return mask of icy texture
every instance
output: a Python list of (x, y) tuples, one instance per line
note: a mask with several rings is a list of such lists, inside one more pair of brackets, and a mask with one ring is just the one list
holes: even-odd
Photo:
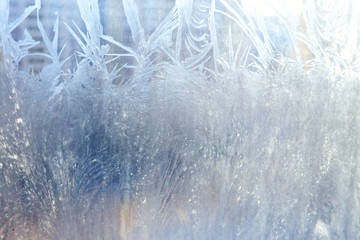
[[(62, 22), (61, 14), (51, 29), (45, 27), (40, 0), (29, 6), (13, 22), (9, 22), (9, 0), (0, 1), (0, 239), (358, 239), (360, 235), (360, 119), (359, 4), (357, 0), (337, 1), (304, 1), (303, 10), (299, 15), (274, 9), (276, 16), (262, 16), (249, 1), (217, 0), (177, 0), (173, 2), (125, 0), (102, 2), (115, 2), (123, 21), (103, 21), (98, 0), (75, 0), (78, 7), (72, 14), (79, 14), (83, 22)], [(29, 51), (39, 44), (26, 30), (23, 39), (15, 38), (14, 30), (34, 15), (46, 52)], [(20, 64), (24, 58), (50, 58), (39, 72)], [(59, 35), (70, 32), (72, 44), (59, 46)], [(159, 21), (150, 33), (146, 23), (151, 18)], [(72, 48), (72, 55), (62, 56), (65, 48)], [(151, 11), (143, 9), (151, 4), (160, 6)], [(111, 25), (118, 29), (116, 33), (106, 30)], [(65, 67), (66, 62), (75, 62), (74, 66)], [(168, 12), (164, 13), (165, 6), (171, 5)], [(115, 10), (108, 8), (104, 14)]]

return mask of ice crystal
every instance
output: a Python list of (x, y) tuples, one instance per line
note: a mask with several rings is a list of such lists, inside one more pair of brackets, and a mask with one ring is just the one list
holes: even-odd
[[(256, 3), (261, 1), (204, 0), (152, 1), (124, 0), (120, 1), (68, 0), (63, 3), (78, 7), (71, 10), (73, 21), (63, 20), (66, 10), (52, 9), (60, 13), (50, 28), (44, 11), (50, 1), (38, 0), (23, 9), (10, 5), (21, 0), (0, 0), (0, 239), (357, 239), (360, 235), (360, 195), (359, 138), (360, 134), (359, 37), (359, 4), (357, 0), (337, 1), (303, 1), (302, 10), (296, 15), (287, 8), (270, 4), (271, 14), (265, 14)], [(44, 59), (40, 69), (34, 69), (30, 60)], [(27, 26), (33, 20), (37, 30)], [(60, 44), (63, 35), (67, 43)]]

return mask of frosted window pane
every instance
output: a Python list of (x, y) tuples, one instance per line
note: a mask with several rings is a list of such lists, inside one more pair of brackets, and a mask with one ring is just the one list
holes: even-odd
[(301, 0), (287, 1), (243, 0), (61, 0), (0, 0), (0, 239), (278, 239), (358, 239), (360, 235), (360, 107), (359, 62), (360, 4), (357, 0), (329, 1)]

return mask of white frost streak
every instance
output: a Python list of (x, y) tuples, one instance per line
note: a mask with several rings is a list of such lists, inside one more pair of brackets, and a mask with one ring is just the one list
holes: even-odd
[(124, 12), (125, 10), (126, 17), (131, 30), (133, 40), (136, 45), (141, 49), (144, 45), (146, 41), (143, 28), (140, 22), (139, 17), (137, 6), (134, 0), (123, 0)]

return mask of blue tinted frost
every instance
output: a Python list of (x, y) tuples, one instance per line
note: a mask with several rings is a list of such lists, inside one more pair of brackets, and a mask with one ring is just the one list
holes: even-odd
[(298, 13), (270, 4), (273, 14), (265, 15), (252, 1), (212, 0), (141, 1), (137, 0), (63, 0), (67, 8), (62, 10), (51, 1), (33, 1), (25, 6), (21, 0), (0, 0), (0, 239), (358, 239), (360, 235), (360, 121), (359, 3), (355, 0), (339, 1), (303, 1), (302, 8)]

